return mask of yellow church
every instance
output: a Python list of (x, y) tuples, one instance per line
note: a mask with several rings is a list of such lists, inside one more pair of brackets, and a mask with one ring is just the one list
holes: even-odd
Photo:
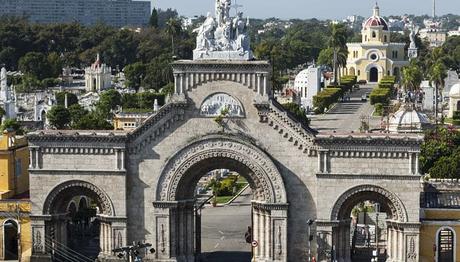
[(394, 43), (390, 42), (390, 32), (388, 24), (384, 18), (380, 16), (380, 10), (378, 5), (376, 4), (373, 10), (373, 15), (363, 23), (362, 36), (362, 43), (347, 43), (348, 51), (347, 66), (343, 70), (343, 75), (356, 75), (358, 80), (364, 80), (373, 83), (379, 82), (383, 76), (394, 75), (398, 80), (403, 67), (409, 64), (405, 51), (405, 43)]

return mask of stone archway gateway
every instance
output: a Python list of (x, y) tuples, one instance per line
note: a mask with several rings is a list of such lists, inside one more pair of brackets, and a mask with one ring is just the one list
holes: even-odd
[(258, 261), (287, 261), (287, 213), (288, 205), (283, 180), (276, 166), (268, 155), (241, 137), (232, 137), (220, 135), (214, 135), (191, 143), (175, 154), (167, 163), (162, 171), (157, 191), (156, 201), (154, 202), (156, 231), (161, 241), (157, 242), (158, 259), (176, 259), (180, 261), (194, 261), (198, 251), (195, 247), (195, 237), (194, 186), (204, 173), (219, 168), (226, 168), (236, 171), (247, 179), (254, 192), (253, 207), (253, 239), (259, 243), (253, 250), (253, 260)]
[[(200, 251), (194, 230), (198, 224), (194, 210), (194, 189), (201, 175), (216, 168), (234, 169), (248, 180), (254, 193), (252, 203), (253, 236), (258, 244), (253, 253), (252, 261), (276, 262), (297, 261), (309, 261), (308, 253), (319, 261), (330, 261), (338, 255), (346, 262), (346, 215), (357, 201), (368, 199), (381, 202), (389, 215), (388, 253), (394, 262), (419, 261), (418, 242), (420, 210), (420, 177), (418, 161), (423, 136), (367, 133), (318, 133), (279, 104), (273, 96), (271, 82), (271, 65), (265, 61), (254, 61), (248, 45), (246, 23), (237, 17), (239, 28), (230, 34), (233, 38), (227, 39), (221, 34), (214, 40), (217, 18), (224, 27), (230, 1), (219, 1), (228, 3), (217, 10), (216, 19), (210, 16), (200, 29), (193, 60), (178, 60), (172, 64), (174, 79), (174, 92), (168, 102), (133, 131), (97, 131), (47, 130), (29, 134), (30, 156), (30, 188), (32, 207), (33, 261), (50, 261), (53, 253), (60, 251), (44, 242), (57, 237), (65, 241), (64, 228), (65, 217), (79, 211), (82, 196), (87, 197), (86, 204), (96, 203), (101, 224), (99, 261), (113, 261), (119, 259), (112, 250), (129, 243), (146, 241), (153, 244), (155, 254), (142, 254), (144, 262), (194, 261)], [(381, 75), (383, 70), (376, 64), (372, 65)], [(310, 229), (308, 221), (315, 220)]]

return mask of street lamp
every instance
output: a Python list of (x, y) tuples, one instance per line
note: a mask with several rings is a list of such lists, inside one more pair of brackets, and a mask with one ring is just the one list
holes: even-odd
[(375, 259), (374, 261), (378, 262), (379, 251), (379, 247), (378, 228), (378, 221), (380, 208), (380, 204), (379, 203), (375, 203), (376, 220), (375, 224), (375, 240), (376, 246), (375, 255)]
[(313, 235), (311, 233), (311, 228), (312, 224), (316, 221), (314, 219), (310, 219), (307, 221), (308, 229), (308, 261), (311, 262), (311, 242), (313, 239)]

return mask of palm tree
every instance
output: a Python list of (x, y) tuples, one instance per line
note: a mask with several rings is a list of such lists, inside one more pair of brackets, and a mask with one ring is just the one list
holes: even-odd
[(1, 106), (0, 109), (0, 125), (2, 122), (3, 118), (6, 114), (6, 112)]
[(181, 32), (182, 28), (181, 21), (177, 18), (170, 18), (166, 23), (166, 31), (171, 38), (172, 50), (172, 55), (174, 56), (175, 51), (174, 44), (174, 37), (178, 35)]
[[(337, 73), (338, 69), (339, 53), (343, 54), (344, 52), (348, 53), (346, 44), (347, 40), (347, 34), (346, 27), (342, 24), (331, 24), (331, 35), (329, 41), (329, 47), (333, 49), (333, 57), (334, 77), (336, 84), (337, 82)], [(346, 65), (346, 56), (343, 62), (342, 58), (341, 60), (342, 64)]]
[(421, 69), (416, 63), (414, 59), (409, 66), (403, 68), (402, 73), (403, 76), (402, 83), (406, 89), (407, 90), (413, 90), (413, 91), (419, 87), (421, 82), (423, 79), (423, 77)]
[(438, 100), (439, 92), (440, 88), (442, 90), (445, 84), (444, 80), (447, 76), (445, 65), (438, 61), (430, 68), (429, 77), (430, 75), (430, 82), (435, 85), (435, 116), (436, 124), (438, 124)]

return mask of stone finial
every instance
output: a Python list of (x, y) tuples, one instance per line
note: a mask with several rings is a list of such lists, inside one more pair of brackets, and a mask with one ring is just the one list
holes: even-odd
[(373, 10), (373, 16), (378, 17), (380, 16), (380, 10), (378, 4), (378, 2), (376, 2)]

